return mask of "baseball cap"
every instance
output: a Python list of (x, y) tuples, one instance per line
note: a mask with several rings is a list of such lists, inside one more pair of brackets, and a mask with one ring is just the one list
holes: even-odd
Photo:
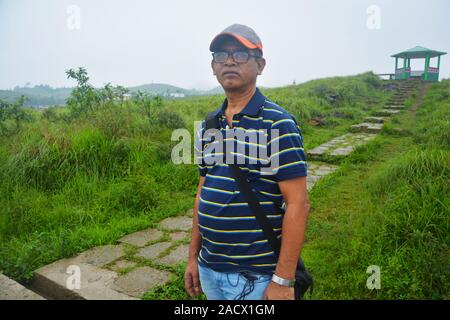
[(230, 36), (234, 38), (238, 41), (244, 46), (249, 49), (258, 49), (262, 52), (263, 46), (261, 41), (259, 37), (253, 29), (247, 26), (239, 24), (233, 24), (225, 29), (216, 36), (212, 41), (209, 48), (211, 52), (216, 51), (217, 47), (221, 42), (222, 40), (228, 36)]

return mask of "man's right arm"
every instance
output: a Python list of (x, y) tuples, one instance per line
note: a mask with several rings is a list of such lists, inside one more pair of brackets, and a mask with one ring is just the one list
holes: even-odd
[(201, 190), (204, 182), (205, 178), (204, 176), (200, 176), (197, 192), (194, 204), (193, 217), (193, 225), (190, 245), (189, 246), (189, 254), (188, 263), (185, 272), (184, 279), (185, 289), (192, 298), (202, 293), (199, 276), (198, 267), (198, 257), (201, 247), (201, 237), (198, 226), (198, 208)]
[(205, 178), (204, 176), (200, 176), (197, 192), (194, 204), (193, 215), (193, 226), (190, 245), (189, 248), (189, 260), (193, 259), (197, 259), (201, 246), (201, 237), (198, 226), (198, 208), (201, 190), (204, 182)]

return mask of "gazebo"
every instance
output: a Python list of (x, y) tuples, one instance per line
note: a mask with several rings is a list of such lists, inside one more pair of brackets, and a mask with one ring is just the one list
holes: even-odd
[[(401, 79), (416, 78), (420, 78), (425, 81), (430, 81), (435, 82), (439, 80), (440, 57), (446, 54), (446, 52), (442, 52), (426, 48), (419, 46), (410, 49), (390, 56), (395, 58), (395, 70), (394, 79), (398, 80)], [(412, 71), (410, 65), (411, 59), (425, 59), (424, 70), (418, 70)], [(437, 67), (430, 67), (430, 59), (437, 57)], [(398, 62), (399, 58), (403, 59), (403, 67), (398, 68)]]

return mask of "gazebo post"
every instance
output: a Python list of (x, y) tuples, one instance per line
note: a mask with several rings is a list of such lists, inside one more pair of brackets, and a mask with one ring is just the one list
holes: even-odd
[(425, 59), (425, 65), (424, 76), (424, 80), (427, 81), (428, 79), (428, 71), (430, 59), (430, 57), (429, 53), (427, 53)]
[(439, 81), (439, 77), (440, 67), (440, 54), (438, 57), (437, 67), (437, 71), (438, 73), (437, 78), (438, 80), (436, 81)]
[(407, 59), (405, 58), (403, 58), (403, 66), (402, 75), (402, 79), (406, 79), (406, 63)]

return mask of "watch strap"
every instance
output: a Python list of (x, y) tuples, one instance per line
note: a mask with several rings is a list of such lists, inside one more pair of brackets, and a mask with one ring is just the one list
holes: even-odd
[(273, 274), (272, 279), (272, 281), (280, 285), (290, 287), (294, 287), (295, 283), (295, 280), (288, 280), (280, 277), (275, 274)]

